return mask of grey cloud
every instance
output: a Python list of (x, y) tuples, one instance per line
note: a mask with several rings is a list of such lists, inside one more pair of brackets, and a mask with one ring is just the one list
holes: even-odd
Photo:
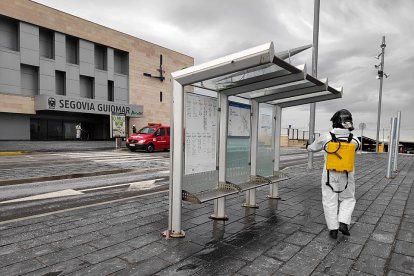
[[(75, 0), (38, 0), (40, 2), (86, 19), (190, 55), (199, 63), (274, 40), (276, 52), (312, 43), (313, 1), (305, 0), (209, 0), (175, 0), (129, 1), (91, 0), (87, 1)], [(380, 61), (372, 58), (380, 52), (381, 36), (386, 35), (385, 71), (391, 74), (390, 78), (384, 80), (381, 128), (389, 128), (389, 117), (394, 116), (398, 110), (402, 110), (403, 118), (401, 136), (414, 141), (414, 133), (404, 121), (414, 117), (414, 80), (412, 71), (414, 60), (414, 18), (412, 14), (414, 7), (414, 1), (410, 0), (326, 0), (321, 2), (319, 44), (318, 77), (328, 77), (331, 85), (344, 87), (344, 95), (342, 99), (317, 104), (316, 127), (318, 131), (328, 130), (330, 116), (339, 108), (348, 108), (353, 114), (356, 122), (367, 122), (367, 134), (375, 138), (379, 83), (373, 66)], [(308, 128), (309, 105), (285, 109), (283, 113), (282, 124), (286, 126), (290, 124)], [(307, 63), (309, 73), (311, 69), (311, 49), (292, 58), (292, 64)]]

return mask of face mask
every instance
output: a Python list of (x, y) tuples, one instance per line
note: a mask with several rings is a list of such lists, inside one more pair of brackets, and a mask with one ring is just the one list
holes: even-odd
[(348, 129), (353, 128), (353, 126), (352, 122), (345, 122), (341, 124), (345, 127), (344, 128)]

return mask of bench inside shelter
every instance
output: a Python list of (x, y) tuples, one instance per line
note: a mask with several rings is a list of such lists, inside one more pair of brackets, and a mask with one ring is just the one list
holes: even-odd
[[(275, 172), (275, 176), (263, 177), (265, 176), (255, 175), (251, 176), (244, 181), (238, 183), (234, 183), (227, 181), (223, 184), (211, 182), (210, 185), (203, 183), (207, 185), (198, 185), (198, 189), (194, 189), (195, 183), (200, 183), (202, 182), (201, 178), (204, 177), (208, 173), (202, 173), (194, 175), (188, 175), (184, 177), (184, 183), (183, 187), (187, 186), (191, 186), (191, 191), (183, 189), (182, 192), (182, 200), (187, 201), (193, 203), (200, 204), (212, 200), (231, 195), (238, 194), (242, 192), (268, 185), (273, 184), (280, 181), (288, 179), (288, 175), (284, 173), (280, 172)], [(215, 172), (208, 172), (213, 174)]]

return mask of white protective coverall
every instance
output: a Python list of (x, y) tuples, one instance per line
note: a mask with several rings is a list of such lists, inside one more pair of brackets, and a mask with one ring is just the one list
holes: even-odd
[[(351, 172), (348, 173), (348, 179), (345, 172), (329, 171), (329, 182), (335, 191), (344, 191), (340, 193), (333, 192), (331, 188), (326, 185), (327, 179), (326, 160), (327, 154), (325, 151), (325, 162), (322, 175), (322, 200), (326, 222), (329, 230), (335, 230), (339, 228), (339, 221), (350, 226), (352, 213), (356, 202), (355, 195), (355, 184), (354, 175), (355, 169)], [(308, 151), (320, 151), (324, 149), (324, 145), (329, 141), (333, 139), (329, 132), (315, 139), (315, 141), (307, 147)], [(347, 139), (351, 132), (347, 129), (335, 128), (329, 131), (336, 135), (337, 138), (342, 138)], [(338, 196), (340, 201), (339, 208), (339, 213), (338, 210)], [(352, 142), (357, 144), (356, 140), (352, 140)], [(345, 190), (345, 187), (348, 181), (348, 185)], [(354, 139), (358, 139), (355, 136)]]
[(77, 124), (75, 128), (76, 130), (76, 139), (80, 139), (81, 137), (81, 125), (79, 124)]

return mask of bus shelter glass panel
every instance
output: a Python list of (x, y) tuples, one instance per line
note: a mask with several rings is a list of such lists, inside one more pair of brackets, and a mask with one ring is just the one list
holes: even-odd
[(268, 63), (251, 68), (247, 69), (221, 76), (215, 78), (192, 84), (193, 86), (216, 91), (219, 91), (242, 85), (251, 83), (251, 79), (259, 77), (266, 78), (266, 76), (271, 76), (276, 72), (282, 70), (282, 68), (272, 63)]
[(191, 93), (185, 93), (185, 112), (184, 116), (185, 124), (185, 156), (184, 175), (182, 189), (193, 194), (211, 190), (217, 187), (218, 179), (218, 172), (216, 169), (217, 145), (217, 98)]
[(227, 144), (226, 176), (226, 180), (232, 183), (238, 184), (243, 183), (249, 180), (251, 168), (250, 163), (250, 137), (228, 137)]
[(229, 102), (228, 135), (227, 145), (226, 174), (226, 180), (236, 184), (245, 182), (249, 180), (250, 172), (250, 144), (251, 122), (250, 117), (251, 109), (250, 105), (234, 102)]
[(272, 106), (267, 104), (259, 104), (259, 114), (258, 137), (258, 143), (257, 166), (257, 175), (264, 176), (273, 176), (273, 160), (274, 156), (272, 148)]

